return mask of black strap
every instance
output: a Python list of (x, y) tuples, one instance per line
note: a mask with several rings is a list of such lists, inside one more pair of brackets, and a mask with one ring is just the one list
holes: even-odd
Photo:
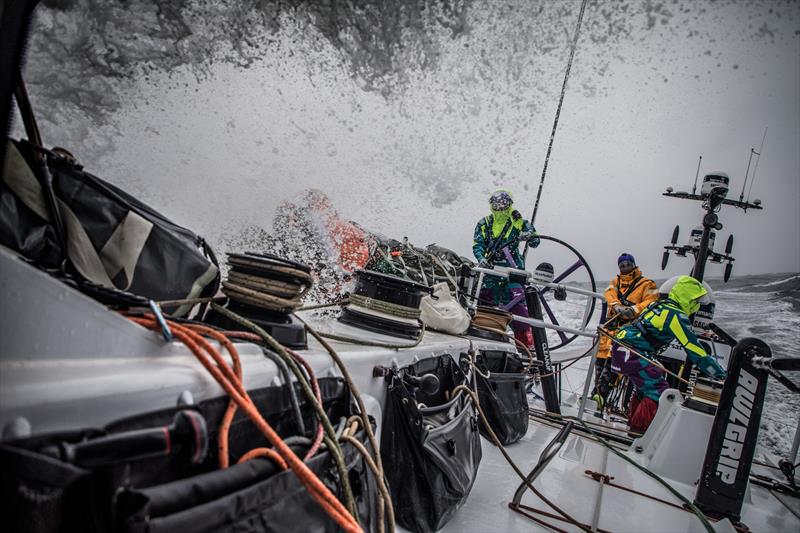
[[(488, 253), (486, 255), (486, 259), (491, 261), (503, 241), (503, 235), (507, 232), (513, 221), (510, 216), (506, 223), (502, 229), (496, 241), (490, 241), (491, 243)], [(489, 221), (488, 234), (490, 239), (494, 239), (492, 232), (493, 220), (493, 216), (489, 215)]]
[(633, 280), (631, 284), (623, 294), (620, 289), (620, 279), (621, 278), (617, 277), (617, 286), (616, 288), (618, 297), (624, 305), (631, 305), (627, 298), (640, 284), (641, 280), (647, 280), (643, 276), (639, 276)]
[[(634, 326), (650, 344), (654, 346), (654, 351), (651, 355), (656, 356), (661, 354), (669, 346), (669, 342), (665, 343), (661, 340), (651, 335), (642, 323), (643, 318), (646, 316), (648, 311), (651, 311), (660, 304), (667, 302), (676, 303), (672, 300), (668, 299), (656, 301), (648, 305), (630, 325)], [(663, 310), (669, 313), (669, 307)]]

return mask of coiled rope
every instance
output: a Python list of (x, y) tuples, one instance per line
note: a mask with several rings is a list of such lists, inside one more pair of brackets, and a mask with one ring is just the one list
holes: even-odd
[(276, 257), (247, 253), (249, 254), (228, 254), (229, 271), (227, 278), (222, 284), (222, 291), (232, 300), (238, 303), (267, 310), (288, 313), (301, 306), (301, 299), (312, 286), (313, 278), (309, 270), (306, 266)]
[(372, 310), (381, 312), (402, 318), (411, 319), (418, 319), (421, 313), (420, 309), (401, 305), (356, 294), (349, 294), (349, 303)]

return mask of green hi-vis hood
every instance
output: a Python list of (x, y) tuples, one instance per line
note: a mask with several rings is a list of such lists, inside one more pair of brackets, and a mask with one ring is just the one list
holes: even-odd
[(684, 275), (679, 278), (669, 293), (668, 298), (676, 302), (679, 306), (687, 315), (691, 315), (699, 309), (700, 305), (696, 300), (707, 294), (706, 288), (698, 281), (692, 277)]
[[(490, 210), (493, 220), (492, 233), (493, 237), (497, 237), (505, 226), (515, 209), (513, 204), (500, 212), (490, 208)], [(525, 222), (523, 218), (520, 218), (513, 222), (512, 226), (518, 230), (521, 230)], [(500, 192), (505, 192), (513, 199), (513, 193), (508, 189), (498, 188), (492, 194), (492, 196)]]

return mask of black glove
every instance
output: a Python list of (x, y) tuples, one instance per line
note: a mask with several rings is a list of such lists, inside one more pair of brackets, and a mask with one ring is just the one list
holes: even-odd
[(621, 317), (627, 319), (631, 319), (636, 316), (636, 312), (633, 307), (618, 304), (613, 307), (614, 312)]

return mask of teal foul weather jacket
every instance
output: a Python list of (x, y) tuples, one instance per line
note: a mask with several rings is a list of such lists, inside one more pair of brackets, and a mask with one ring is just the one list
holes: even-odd
[[(473, 248), (473, 253), (478, 262), (488, 258), (494, 265), (524, 269), (524, 260), (519, 251), (520, 237), (521, 232), (532, 232), (535, 236), (528, 240), (528, 245), (532, 247), (538, 246), (540, 240), (535, 235), (535, 229), (519, 212), (510, 207), (503, 211), (491, 211), (491, 214), (481, 219), (477, 224), (474, 231)], [(493, 292), (495, 301), (504, 303), (512, 300), (511, 289), (521, 289), (521, 285), (517, 283), (510, 283), (507, 279), (493, 276), (485, 276), (482, 287)], [(509, 262), (509, 256), (513, 263)]]
[(706, 289), (694, 279), (683, 275), (670, 292), (668, 298), (653, 304), (643, 312), (635, 322), (620, 329), (615, 337), (646, 355), (651, 355), (674, 340), (678, 341), (684, 349), (688, 358), (705, 374), (716, 379), (724, 379), (726, 373), (717, 362), (713, 356), (709, 356), (700, 344), (693, 330), (688, 316), (696, 312), (700, 305), (695, 301), (707, 293)]
[[(494, 265), (524, 269), (524, 262), (519, 250), (520, 241), (519, 237), (522, 232), (535, 232), (533, 226), (516, 210), (510, 207), (504, 211), (495, 211), (480, 220), (475, 227), (473, 241), (473, 253), (478, 262), (484, 259), (490, 259)], [(529, 246), (536, 247), (539, 243), (538, 237), (534, 237), (527, 242)], [(510, 256), (514, 264), (509, 263), (503, 248), (507, 248)]]

